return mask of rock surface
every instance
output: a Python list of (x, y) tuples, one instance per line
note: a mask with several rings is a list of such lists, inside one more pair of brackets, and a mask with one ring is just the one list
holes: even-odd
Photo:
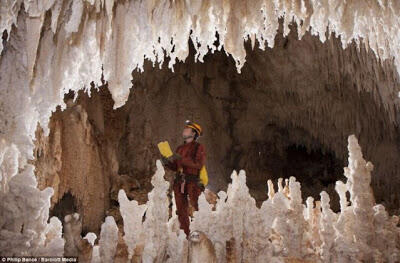
[[(0, 250), (13, 255), (61, 255), (64, 247), (61, 223), (55, 216), (49, 220), (49, 209), (53, 203), (53, 214), (67, 206), (72, 210), (92, 199), (84, 193), (59, 195), (69, 186), (58, 183), (69, 181), (54, 174), (69, 166), (68, 160), (72, 160), (73, 147), (65, 147), (67, 160), (62, 160), (62, 149), (57, 145), (41, 152), (54, 152), (59, 155), (48, 159), (53, 167), (40, 166), (51, 176), (40, 178), (42, 186), (39, 190), (33, 168), (35, 131), (39, 122), (47, 137), (51, 113), (59, 106), (63, 109), (72, 104), (64, 96), (69, 92), (83, 90), (90, 93), (92, 87), (107, 81), (112, 100), (111, 108), (123, 107), (130, 94), (132, 71), (152, 68), (149, 64), (144, 65), (145, 60), (162, 64), (166, 61), (170, 69), (189, 56), (188, 39), (194, 41), (195, 61), (204, 62), (207, 54), (222, 49), (233, 58), (234, 64), (220, 54), (222, 64), (212, 63), (225, 70), (229, 85), (217, 82), (222, 88), (222, 101), (215, 112), (232, 112), (215, 118), (217, 131), (215, 136), (227, 141), (223, 156), (210, 158), (227, 167), (238, 164), (251, 168), (250, 162), (256, 158), (241, 160), (245, 150), (252, 150), (245, 140), (241, 149), (236, 140), (249, 130), (246, 124), (248, 117), (267, 112), (287, 128), (304, 130), (306, 134), (288, 140), (292, 144), (302, 137), (300, 151), (295, 147), (289, 146), (291, 156), (297, 156), (311, 148), (311, 156), (324, 152), (331, 152), (339, 161), (344, 159), (344, 148), (339, 145), (351, 133), (357, 134), (367, 155), (376, 165), (377, 176), (373, 183), (379, 200), (388, 195), (385, 205), (398, 207), (397, 134), (392, 132), (398, 126), (399, 92), (397, 77), (393, 69), (400, 69), (399, 28), (400, 4), (396, 1), (312, 1), (308, 0), (296, 1), (123, 1), (83, 0), (45, 1), (0, 0), (0, 31), (3, 35), (0, 45), (0, 201)], [(249, 39), (253, 47), (258, 40), (260, 49), (272, 48), (281, 38), (277, 30), (282, 22), (284, 36), (288, 36), (293, 20), (297, 26), (300, 39), (310, 32), (329, 47), (326, 52), (320, 53), (315, 47), (322, 44), (301, 39), (311, 51), (302, 53), (302, 48), (282, 53), (279, 59), (268, 59), (280, 71), (292, 63), (292, 71), (278, 78), (278, 82), (292, 84), (279, 100), (280, 93), (247, 92), (242, 86), (254, 78), (259, 83), (270, 80), (262, 63), (255, 63), (256, 69), (249, 65), (243, 81), (234, 77), (232, 67), (238, 72), (244, 72), (250, 45), (243, 45), (243, 39)], [(348, 230), (339, 233), (344, 245), (335, 247), (340, 253), (356, 260), (387, 258), (395, 261), (396, 253), (392, 253), (394, 236), (387, 234), (397, 222), (388, 216), (382, 206), (375, 206), (374, 230), (383, 232), (376, 235), (379, 242), (371, 245), (372, 250), (364, 245), (368, 237), (354, 234), (361, 232), (351, 224), (353, 214), (364, 221), (367, 230), (371, 228), (371, 212), (367, 207), (365, 215), (348, 209), (344, 184), (338, 184), (336, 189), (341, 196), (340, 203), (344, 217), (335, 226)], [(94, 147), (81, 146), (81, 150), (92, 155), (87, 159), (94, 162), (89, 168), (90, 173), (104, 171), (99, 183), (84, 175), (89, 188), (103, 187), (110, 188), (106, 180), (110, 170), (115, 177), (123, 167), (107, 166), (121, 162), (120, 153), (113, 153), (114, 145), (104, 144), (109, 151), (103, 149), (96, 154), (98, 146), (90, 135), (76, 138)], [(161, 79), (154, 79), (155, 86), (164, 87), (168, 79), (180, 93), (178, 98), (193, 98), (195, 89), (185, 89), (192, 83), (202, 83), (201, 67), (212, 83), (217, 71), (212, 67), (208, 73), (203, 65), (181, 66), (176, 75), (160, 74)], [(317, 77), (333, 80), (333, 87), (323, 80), (319, 85), (322, 89), (305, 89), (304, 96), (296, 97), (296, 92), (289, 88), (299, 83), (302, 88), (308, 87), (296, 73), (307, 65), (316, 66), (309, 73), (313, 81)], [(102, 236), (107, 240), (119, 240), (113, 217), (107, 217)], [(109, 258), (117, 246), (109, 245), (93, 247), (93, 257), (97, 259), (105, 255)], [(300, 113), (287, 113), (284, 101), (295, 105), (310, 101), (316, 111), (293, 108)], [(171, 233), (167, 250), (185, 248), (179, 236)], [(71, 130), (88, 132), (92, 130), (85, 121), (85, 113), (81, 111), (82, 123), (73, 123)], [(259, 111), (259, 105), (266, 97), (273, 98), (273, 109)], [(143, 257), (154, 258), (152, 245), (145, 243), (142, 250)], [(100, 218), (107, 206), (107, 202), (97, 205), (93, 214)], [(258, 132), (254, 129), (252, 138), (264, 138), (270, 129), (265, 128)], [(320, 206), (330, 215), (329, 199), (324, 194)], [(283, 247), (278, 243), (288, 240), (285, 234), (273, 240), (278, 250)], [(286, 225), (278, 220), (274, 226), (284, 234)], [(148, 78), (137, 79), (145, 83), (153, 81), (152, 73), (160, 71), (152, 69)], [(288, 183), (282, 190), (282, 195), (288, 197), (292, 184)], [(362, 241), (360, 248), (350, 242), (354, 235)], [(334, 32), (341, 40), (327, 42), (327, 37)], [(104, 153), (110, 154), (101, 166), (96, 163)], [(337, 94), (325, 102), (326, 92), (336, 90)], [(166, 111), (162, 101), (150, 107)], [(299, 219), (299, 206), (296, 202), (295, 218)], [(295, 247), (304, 240), (300, 238), (290, 245)], [(193, 110), (185, 104), (175, 109)], [(280, 42), (283, 48), (291, 46), (291, 42)], [(211, 124), (210, 119), (190, 116)], [(287, 135), (279, 129), (276, 133), (286, 139)], [(60, 135), (55, 136), (62, 146), (64, 138)], [(206, 147), (218, 154), (218, 149), (212, 149), (213, 142)], [(75, 185), (81, 178), (73, 177), (71, 184)], [(226, 180), (215, 184), (216, 188), (226, 184)], [(260, 100), (248, 101), (250, 96), (257, 96)], [(321, 59), (324, 63), (303, 63)], [(357, 259), (357, 250), (366, 251)], [(326, 245), (333, 245), (327, 234)], [(352, 205), (358, 210), (357, 197)], [(154, 211), (154, 200), (148, 199)], [(289, 211), (283, 210), (276, 211), (285, 215)], [(302, 220), (295, 230), (304, 226)], [(342, 54), (339, 47), (348, 48)], [(141, 92), (152, 99), (151, 93)], [(262, 155), (258, 149), (253, 156)], [(163, 213), (158, 219), (166, 218)], [(152, 226), (149, 220), (145, 225)], [(101, 189), (108, 195), (107, 189)], [(252, 243), (257, 248), (260, 244)]]
[[(335, 193), (335, 181), (344, 177), (342, 167), (346, 165), (345, 137), (352, 132), (358, 136), (366, 155), (375, 165), (375, 175), (372, 179), (372, 186), (378, 202), (382, 202), (393, 213), (398, 213), (400, 205), (397, 189), (400, 185), (398, 160), (400, 156), (397, 126), (387, 118), (384, 101), (379, 97), (379, 91), (385, 87), (398, 85), (398, 77), (390, 63), (380, 64), (372, 53), (368, 53), (363, 47), (359, 52), (354, 44), (343, 50), (338, 39), (333, 37), (323, 44), (307, 33), (302, 40), (297, 40), (294, 28), (287, 38), (277, 37), (275, 48), (264, 51), (254, 50), (247, 44), (247, 62), (238, 75), (233, 61), (220, 52), (204, 57), (204, 63), (196, 63), (192, 60), (176, 64), (174, 74), (168, 69), (155, 69), (149, 63), (145, 65), (145, 73), (133, 73), (134, 87), (126, 105), (113, 111), (113, 101), (106, 84), (98, 91), (92, 90), (90, 98), (81, 91), (75, 103), (71, 94), (66, 97), (68, 108), (64, 111), (59, 110), (51, 117), (49, 138), (43, 137), (43, 133), (37, 133), (35, 166), (40, 188), (51, 186), (56, 190), (52, 200), (53, 206), (69, 191), (74, 197), (78, 213), (83, 214), (84, 230), (98, 232), (105, 215), (115, 215), (117, 223), (121, 222), (116, 205), (118, 192), (122, 187), (130, 199), (135, 199), (141, 204), (147, 201), (147, 194), (151, 189), (150, 179), (154, 171), (153, 163), (159, 156), (156, 144), (167, 139), (174, 149), (181, 143), (180, 134), (184, 120), (193, 119), (201, 124), (205, 132), (200, 141), (205, 144), (207, 155), (207, 166), (210, 178), (209, 188), (213, 191), (225, 190), (229, 179), (227, 175), (234, 169), (245, 169), (249, 175), (247, 183), (259, 206), (267, 197), (265, 184), (268, 179), (288, 178), (294, 175), (302, 184), (303, 199), (312, 195), (316, 200), (323, 189), (331, 195), (332, 210), (339, 211), (339, 198)], [(171, 179), (172, 174), (167, 172), (167, 178)]]

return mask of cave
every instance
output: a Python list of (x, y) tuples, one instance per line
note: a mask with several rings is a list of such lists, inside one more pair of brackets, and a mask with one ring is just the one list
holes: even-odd
[[(336, 20), (353, 29), (337, 26), (333, 11), (328, 23), (316, 23), (315, 18), (325, 21), (311, 1), (299, 1), (291, 7), (285, 5), (272, 7), (265, 3), (258, 8), (227, 1), (231, 8), (206, 1), (197, 6), (181, 2), (161, 1), (157, 4), (144, 1), (87, 1), (69, 0), (36, 5), (25, 3), (15, 13), (15, 24), (0, 29), (3, 33), (0, 62), (1, 103), (2, 165), (2, 200), (20, 200), (17, 189), (28, 189), (38, 196), (27, 209), (36, 213), (40, 223), (11, 222), (11, 216), (5, 216), (1, 227), (9, 232), (0, 232), (0, 248), (14, 255), (74, 254), (83, 262), (126, 262), (134, 259), (146, 262), (184, 262), (185, 250), (191, 244), (178, 229), (171, 186), (175, 174), (161, 166), (157, 143), (168, 140), (174, 151), (182, 142), (181, 133), (185, 119), (194, 120), (203, 126), (204, 134), (199, 140), (205, 146), (209, 181), (207, 188), (214, 199), (199, 199), (200, 210), (192, 216), (193, 229), (203, 232), (211, 241), (218, 262), (265, 262), (266, 258), (282, 263), (286, 260), (359, 262), (395, 262), (400, 259), (399, 196), (400, 179), (399, 86), (398, 59), (393, 50), (396, 42), (381, 27), (349, 26), (350, 19), (365, 21), (368, 7), (357, 1), (366, 13), (355, 14), (344, 11), (355, 7), (350, 4), (337, 7), (349, 20)], [(152, 18), (157, 15), (165, 16), (172, 20), (189, 19), (191, 27), (181, 24), (182, 35)], [(392, 19), (400, 7), (381, 4), (373, 14), (378, 18)], [(27, 225), (41, 233), (40, 238), (29, 239), (30, 232), (24, 233)], [(229, 19), (217, 23), (215, 12), (230, 12)], [(13, 247), (7, 244), (20, 223), (22, 227)], [(1, 207), (5, 211), (13, 211), (12, 201), (6, 201)], [(27, 247), (19, 245), (24, 238), (35, 241)], [(140, 18), (137, 27), (129, 26), (135, 16)], [(149, 34), (158, 27), (163, 28), (156, 37)], [(26, 89), (13, 92), (12, 87), (19, 85)]]
[[(176, 65), (173, 72), (166, 68), (167, 61), (158, 69), (146, 62), (144, 73), (133, 72), (132, 90), (126, 103), (115, 111), (112, 107), (113, 101), (106, 83), (98, 88), (92, 88), (90, 96), (81, 90), (77, 95), (71, 92), (65, 96), (66, 110), (59, 109), (51, 116), (49, 141), (61, 130), (61, 159), (65, 166), (60, 165), (61, 177), (71, 181), (63, 183), (65, 190), (71, 189), (86, 204), (81, 206), (80, 213), (89, 213), (83, 220), (89, 230), (99, 234), (101, 224), (106, 214), (118, 215), (118, 191), (122, 186), (130, 198), (145, 203), (152, 188), (150, 180), (155, 171), (154, 161), (160, 158), (157, 147), (158, 142), (168, 140), (174, 148), (181, 143), (180, 133), (185, 119), (196, 119), (204, 128), (205, 134), (200, 140), (205, 144), (210, 181), (208, 188), (216, 193), (222, 190), (226, 191), (230, 178), (230, 171), (244, 169), (249, 175), (246, 182), (259, 207), (267, 198), (266, 183), (268, 179), (275, 182), (280, 178), (296, 177), (302, 185), (303, 201), (309, 196), (318, 199), (321, 191), (327, 191), (332, 199), (331, 206), (334, 211), (339, 211), (339, 198), (335, 191), (335, 181), (344, 179), (343, 169), (346, 165), (346, 147), (344, 143), (348, 134), (356, 134), (366, 155), (375, 165), (373, 188), (376, 199), (394, 213), (399, 206), (399, 202), (394, 186), (400, 183), (392, 179), (390, 184), (386, 175), (398, 173), (394, 164), (388, 165), (386, 161), (389, 155), (394, 159), (399, 158), (397, 125), (387, 123), (382, 105), (375, 96), (377, 81), (363, 77), (372, 74), (371, 67), (381, 67), (375, 56), (364, 49), (358, 51), (355, 44), (345, 50), (340, 47), (340, 39), (333, 36), (323, 45), (317, 38), (307, 34), (300, 40), (296, 39), (297, 32), (294, 26), (286, 39), (278, 33), (274, 48), (264, 51), (252, 50), (250, 43), (245, 42), (248, 58), (240, 74), (236, 72), (234, 61), (223, 54), (224, 50), (206, 56), (201, 64), (190, 60)], [(392, 72), (380, 82), (395, 86), (398, 80), (396, 73)], [(281, 54), (300, 50), (309, 56), (289, 59)], [(315, 74), (317, 65), (327, 67), (319, 70), (330, 74)], [(55, 175), (45, 175), (41, 169), (36, 169), (37, 176), (50, 177)], [(356, 64), (341, 62), (339, 58), (355, 60)], [(382, 147), (381, 151), (368, 147), (370, 143)], [(191, 43), (189, 58), (194, 56), (195, 51)], [(35, 160), (41, 163), (49, 157), (43, 156)], [(358, 92), (356, 85), (364, 87)], [(371, 91), (365, 91), (365, 87), (371, 87)], [(350, 72), (357, 77), (349, 78)], [(69, 134), (77, 135), (73, 140)], [(53, 158), (55, 153), (47, 151)], [(99, 187), (105, 191), (96, 191)], [(342, 68), (340, 63), (348, 67)]]

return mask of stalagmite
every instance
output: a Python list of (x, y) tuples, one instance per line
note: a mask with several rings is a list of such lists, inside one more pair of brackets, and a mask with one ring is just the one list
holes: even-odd
[(92, 258), (94, 242), (96, 238), (96, 234), (89, 232), (83, 239), (81, 235), (82, 229), (82, 223), (81, 218), (79, 214), (75, 213), (76, 214), (65, 216), (64, 223), (64, 232), (65, 246), (63, 251), (65, 255), (78, 257), (79, 261), (86, 262), (90, 262)]
[(144, 241), (143, 262), (163, 262), (164, 254), (166, 249), (168, 237), (167, 225), (168, 217), (168, 200), (166, 196), (169, 185), (169, 183), (164, 180), (163, 176), (165, 172), (161, 163), (158, 159), (156, 164), (157, 170), (151, 182), (154, 187), (152, 191), (149, 194), (149, 201), (146, 207), (146, 219), (143, 225), (144, 230), (146, 234)]
[(172, 201), (173, 201), (172, 208), (172, 215), (168, 221), (168, 241), (166, 254), (168, 255), (168, 259), (165, 261), (169, 263), (178, 262), (186, 263), (188, 258), (188, 240), (186, 239), (186, 235), (183, 230), (179, 228), (179, 224), (178, 217), (176, 213), (176, 209), (175, 200), (173, 194)]
[(99, 242), (99, 248), (100, 262), (113, 262), (114, 257), (116, 252), (118, 237), (118, 228), (113, 217), (109, 216), (105, 218), (105, 223), (102, 224), (100, 237)]
[[(48, 224), (49, 215), (50, 199), (53, 193), (52, 188), (47, 188), (41, 192), (37, 187), (32, 165), (27, 165), (24, 171), (16, 173), (12, 166), (6, 167), (7, 164), (11, 166), (12, 162), (3, 162), (1, 168), (2, 172), (13, 170), (12, 176), (7, 183), (6, 187), (2, 187), (0, 193), (0, 209), (1, 213), (0, 222), (0, 251), (6, 251), (10, 256), (23, 254), (30, 255), (42, 255), (61, 256), (64, 252), (64, 240), (61, 236), (61, 221), (56, 217), (52, 217)], [(7, 179), (6, 174), (3, 174), (3, 178)], [(11, 158), (15, 161), (17, 158)]]
[(335, 230), (333, 224), (337, 219), (337, 215), (331, 210), (329, 205), (330, 199), (326, 192), (321, 192), (321, 204), (322, 214), (320, 222), (320, 231), (319, 231), (322, 243), (320, 249), (321, 259), (326, 262), (331, 262), (333, 258), (331, 253), (334, 253), (333, 249), (335, 237)]
[(143, 230), (142, 223), (142, 219), (145, 212), (145, 205), (138, 205), (138, 202), (134, 200), (129, 201), (123, 189), (121, 189), (118, 194), (118, 198), (120, 205), (121, 216), (123, 217), (124, 223), (124, 240), (128, 246), (129, 258), (130, 259), (132, 258), (134, 250), (136, 246), (140, 236)]
[[(254, 200), (250, 195), (246, 184), (244, 171), (232, 172), (232, 181), (226, 193), (221, 191), (214, 211), (203, 193), (199, 199), (199, 211), (194, 212), (193, 220), (190, 226), (191, 230), (204, 232), (214, 245), (218, 262), (224, 262), (226, 257), (237, 258), (239, 262), (282, 262), (282, 260), (304, 260), (330, 262), (361, 262), (370, 261), (395, 262), (400, 260), (400, 228), (396, 225), (399, 220), (397, 216), (389, 216), (382, 205), (375, 205), (369, 183), (371, 178), (372, 164), (363, 159), (357, 140), (354, 136), (349, 136), (349, 165), (346, 169), (347, 183), (338, 182), (337, 192), (344, 198), (343, 191), (349, 192), (351, 202), (344, 206), (342, 211), (335, 213), (330, 209), (330, 199), (326, 192), (321, 192), (321, 201), (316, 202), (311, 198), (307, 198), (307, 205), (302, 204), (300, 185), (293, 176), (288, 181), (288, 196), (281, 191), (264, 201), (260, 209), (256, 207)], [(131, 248), (136, 244), (143, 242), (149, 247), (145, 253), (145, 262), (162, 261), (169, 257), (169, 262), (180, 262), (186, 255), (187, 241), (183, 236), (183, 231), (177, 228), (175, 213), (169, 220), (166, 214), (166, 183), (162, 178), (164, 171), (157, 161), (157, 171), (152, 180), (154, 188), (146, 205), (139, 206), (133, 201), (132, 206), (121, 205), (122, 214), (139, 217), (143, 210), (158, 207), (157, 213), (148, 213), (144, 222), (136, 222), (139, 234), (125, 240)], [(234, 255), (226, 255), (225, 243), (231, 240), (235, 241)], [(126, 202), (121, 191), (121, 204)], [(158, 250), (148, 250), (156, 246)], [(145, 225), (149, 231), (143, 231)]]

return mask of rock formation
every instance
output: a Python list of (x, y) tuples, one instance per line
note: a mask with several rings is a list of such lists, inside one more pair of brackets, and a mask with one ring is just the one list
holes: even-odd
[[(287, 170), (291, 160), (309, 155), (306, 159), (311, 161), (323, 156), (323, 163), (332, 166), (318, 181), (312, 178), (322, 170), (305, 169), (304, 188), (309, 196), (306, 185), (317, 184), (331, 194), (322, 191), (320, 205), (309, 200), (305, 209), (299, 183), (292, 177), (265, 201), (267, 190), (253, 190), (260, 208), (246, 186), (244, 172), (232, 174), (232, 183), (226, 191), (219, 191), (215, 211), (202, 197), (200, 211), (194, 215), (194, 225), (214, 242), (218, 259), (261, 261), (266, 257), (275, 260), (311, 260), (318, 259), (338, 261), (398, 261), (398, 217), (388, 215), (383, 205), (374, 205), (382, 200), (393, 214), (399, 210), (398, 135), (400, 43), (399, 24), (400, 4), (394, 0), (315, 1), (311, 0), (201, 1), (25, 0), (0, 0), (0, 148), (0, 250), (10, 255), (63, 255), (65, 240), (62, 236), (62, 222), (56, 217), (49, 218), (50, 210), (56, 216), (67, 207), (82, 214), (83, 232), (100, 232), (99, 244), (93, 244), (92, 261), (111, 261), (116, 254), (147, 262), (168, 260), (175, 263), (184, 259), (187, 243), (176, 227), (176, 217), (169, 218), (167, 195), (168, 184), (163, 178), (164, 172), (159, 162), (146, 206), (145, 220), (138, 226), (144, 234), (139, 239), (128, 230), (122, 238), (117, 225), (133, 218), (122, 211), (120, 219), (105, 215), (116, 213), (118, 187), (125, 178), (119, 176), (152, 172), (155, 154), (151, 148), (157, 138), (151, 131), (158, 130), (175, 137), (179, 124), (191, 112), (210, 112), (206, 114), (193, 113), (190, 117), (205, 123), (211, 137), (222, 141), (223, 148), (211, 139), (206, 144), (211, 153), (211, 173), (224, 175), (229, 170), (247, 167), (251, 189), (258, 185), (272, 158), (286, 159), (285, 165), (272, 169), (268, 178), (282, 177), (271, 173)], [(350, 134), (356, 134), (368, 158), (374, 162), (376, 174), (372, 182), (376, 202), (369, 187), (372, 165), (365, 162), (355, 137), (349, 139), (349, 165), (345, 172), (346, 182), (333, 185), (331, 176), (346, 158), (344, 139)], [(100, 87), (107, 87), (112, 99), (103, 104), (109, 111), (75, 102), (80, 91), (89, 94)], [(144, 196), (150, 188), (134, 186), (126, 196)], [(339, 193), (340, 212), (330, 207), (333, 188)], [(198, 96), (193, 104), (168, 104), (172, 96), (184, 100)], [(229, 180), (221, 175), (212, 190), (220, 190)], [(172, 126), (161, 124), (175, 109), (176, 119)], [(137, 132), (144, 141), (132, 157), (130, 148), (137, 146)], [(191, 54), (198, 63), (188, 66), (182, 62)], [(227, 240), (233, 248), (234, 257), (225, 255)], [(138, 124), (144, 124), (137, 130), (114, 127)], [(161, 67), (168, 63), (168, 70), (154, 69), (155, 63)], [(208, 224), (216, 219), (215, 228), (211, 233)], [(198, 95), (200, 90), (210, 98), (205, 101)], [(193, 44), (194, 54), (189, 52), (189, 39)], [(250, 118), (254, 121), (253, 129), (246, 125)], [(132, 205), (136, 210), (143, 204)], [(205, 215), (210, 221), (200, 220)], [(128, 242), (125, 247), (117, 242)]]
[[(321, 205), (308, 198), (307, 205), (302, 204), (300, 185), (293, 176), (289, 179), (287, 195), (282, 189), (270, 189), (270, 192), (275, 192), (272, 197), (263, 202), (261, 208), (257, 207), (246, 185), (246, 176), (243, 170), (238, 174), (234, 171), (227, 192), (221, 191), (214, 211), (202, 193), (199, 202), (199, 211), (195, 212), (190, 231), (198, 231), (207, 235), (215, 248), (218, 262), (225, 262), (225, 259), (233, 259), (237, 262), (366, 262), (396, 262), (400, 260), (400, 229), (398, 216), (389, 216), (382, 205), (376, 204), (369, 184), (373, 167), (371, 163), (364, 160), (360, 147), (354, 135), (348, 138), (349, 163), (345, 170), (346, 182), (337, 181), (341, 204), (346, 204), (339, 213), (334, 213), (330, 208), (327, 192), (321, 192)], [(165, 203), (167, 183), (163, 178), (165, 172), (160, 161), (157, 161), (157, 170), (152, 180), (154, 188), (149, 195), (149, 202), (139, 206), (135, 200), (127, 201), (124, 191), (120, 191), (121, 213), (124, 217), (125, 241), (129, 249), (131, 259), (133, 250), (139, 243), (144, 243), (144, 250), (140, 256), (143, 262), (187, 262), (187, 241), (182, 230), (177, 230), (170, 227), (177, 219), (176, 215), (168, 218), (168, 210)], [(101, 238), (109, 240), (108, 230), (103, 227), (99, 244), (103, 244)], [(107, 242), (107, 247), (116, 247), (117, 237)], [(146, 217), (142, 223), (141, 216), (145, 210)], [(340, 192), (349, 192), (349, 199)], [(116, 251), (109, 250), (108, 258)], [(230, 243), (229, 250), (225, 245), (226, 241)], [(104, 261), (106, 256), (100, 255), (100, 259)], [(228, 256), (226, 252), (235, 254)]]

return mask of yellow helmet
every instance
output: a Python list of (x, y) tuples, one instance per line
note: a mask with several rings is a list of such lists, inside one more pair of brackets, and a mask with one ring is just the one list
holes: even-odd
[(189, 120), (186, 120), (185, 123), (185, 127), (191, 128), (195, 130), (197, 132), (198, 136), (202, 136), (202, 129), (200, 125)]

